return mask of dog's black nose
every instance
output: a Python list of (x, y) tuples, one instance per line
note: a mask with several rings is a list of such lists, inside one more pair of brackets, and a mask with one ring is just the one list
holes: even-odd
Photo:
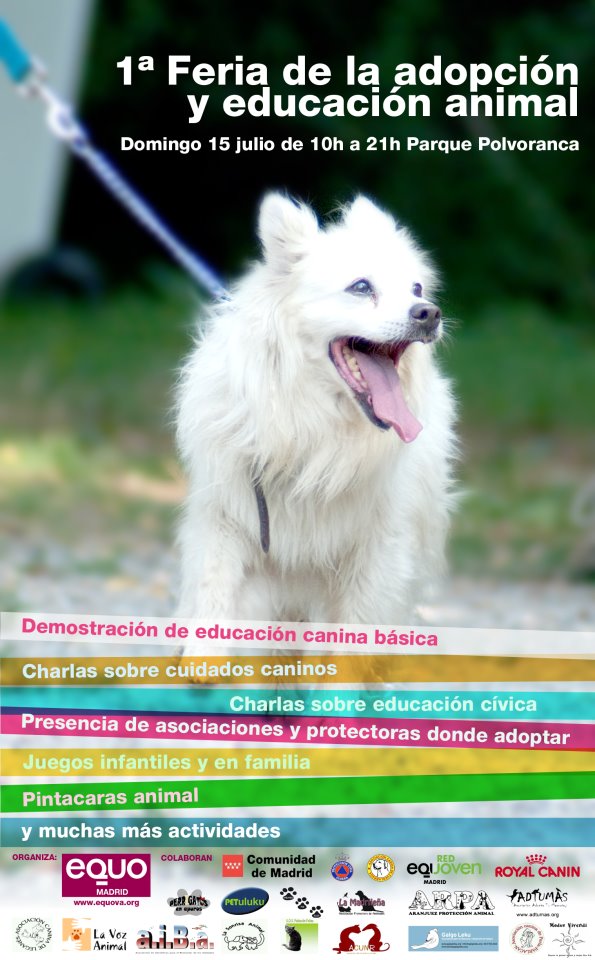
[(410, 319), (414, 321), (429, 331), (433, 331), (437, 328), (441, 318), (441, 312), (439, 308), (431, 303), (422, 301), (413, 305), (410, 309), (409, 314)]

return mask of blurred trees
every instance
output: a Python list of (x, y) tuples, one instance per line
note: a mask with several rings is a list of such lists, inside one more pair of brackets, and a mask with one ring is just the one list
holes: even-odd
[[(590, 0), (563, 2), (501, 0), (478, 11), (475, 0), (448, 3), (435, 0), (370, 0), (357, 11), (336, 0), (301, 0), (291, 5), (283, 0), (263, 0), (256, 6), (233, 0), (114, 0), (99, 5), (81, 111), (95, 138), (185, 238), (222, 271), (236, 270), (246, 255), (255, 253), (254, 217), (257, 200), (266, 189), (280, 187), (309, 200), (324, 214), (357, 192), (368, 192), (400, 216), (434, 255), (446, 279), (447, 312), (470, 317), (470, 306), (506, 299), (540, 301), (557, 315), (580, 317), (595, 306), (595, 279), (589, 268), (593, 250), (593, 128), (588, 105), (594, 102), (592, 63), (595, 9)], [(432, 97), (431, 118), (233, 119), (223, 115), (217, 102), (234, 89), (198, 88), (191, 82), (168, 87), (166, 69), (169, 54), (190, 53), (193, 62), (231, 62), (236, 55), (268, 65), (273, 88), (284, 64), (304, 53), (309, 63), (322, 61), (332, 67), (333, 82), (318, 92), (341, 92), (346, 54), (378, 64), (388, 92), (394, 67), (399, 62), (424, 63), (439, 53), (445, 62), (515, 62), (526, 53), (531, 64), (547, 53), (550, 63), (575, 62), (579, 69), (579, 118), (531, 118), (451, 119), (444, 116), (443, 101), (458, 88), (442, 87), (416, 88)], [(495, 138), (580, 139), (579, 153), (437, 153), (401, 152), (247, 153), (240, 157), (204, 150), (185, 156), (174, 153), (120, 153), (120, 138), (272, 137), (278, 142), (289, 135), (305, 140), (327, 134), (348, 139), (376, 136), (470, 139), (484, 133)], [(115, 278), (128, 278), (148, 256), (155, 257), (155, 247), (78, 167), (72, 170), (63, 237), (93, 250), (108, 263)], [(117, 60), (149, 54), (155, 57), (156, 71), (138, 75), (132, 87), (123, 87)], [(208, 92), (212, 98), (202, 123), (188, 127), (186, 93)]]

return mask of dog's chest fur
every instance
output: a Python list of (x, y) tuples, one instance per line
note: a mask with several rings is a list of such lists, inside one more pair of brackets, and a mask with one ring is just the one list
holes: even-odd
[[(184, 367), (179, 390), (178, 440), (189, 474), (189, 494), (179, 536), (183, 555), (179, 613), (186, 616), (255, 619), (273, 618), (386, 623), (405, 617), (414, 588), (440, 568), (451, 499), (449, 491), (453, 406), (448, 384), (440, 374), (430, 345), (412, 342), (398, 365), (405, 401), (424, 428), (412, 444), (403, 442), (393, 430), (383, 430), (369, 420), (331, 363), (328, 346), (334, 337), (350, 331), (361, 307), (372, 324), (383, 309), (384, 297), (364, 308), (345, 291), (346, 281), (358, 276), (355, 266), (333, 295), (320, 291), (320, 276), (311, 290), (301, 259), (291, 264), (293, 241), (281, 223), (263, 265), (257, 265), (232, 292), (231, 301), (214, 308), (203, 335)], [(255, 483), (261, 486), (269, 512), (270, 550), (263, 552)], [(386, 289), (391, 289), (400, 247), (386, 268)], [(406, 280), (406, 305), (411, 283), (423, 274), (423, 261)], [(399, 316), (400, 301), (387, 294), (389, 316)], [(384, 256), (385, 239), (381, 224), (380, 258)], [(405, 237), (405, 261), (412, 246)]]

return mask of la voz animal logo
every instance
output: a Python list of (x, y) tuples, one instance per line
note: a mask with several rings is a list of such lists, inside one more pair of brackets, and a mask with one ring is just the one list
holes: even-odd
[(150, 854), (105, 854), (62, 854), (62, 897), (76, 897), (99, 898), (111, 896), (149, 897), (151, 893), (150, 868)]
[(90, 918), (79, 917), (73, 918), (62, 918), (62, 950), (67, 951), (73, 951), (82, 952), (99, 950), (120, 951), (127, 951), (128, 936), (127, 931), (113, 927), (94, 927)]

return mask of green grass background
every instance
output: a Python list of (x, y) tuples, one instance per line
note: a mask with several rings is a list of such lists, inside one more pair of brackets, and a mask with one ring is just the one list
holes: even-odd
[[(28, 564), (43, 563), (44, 546), (50, 539), (69, 544), (85, 536), (101, 537), (106, 547), (90, 561), (92, 572), (110, 574), (128, 541), (156, 537), (170, 550), (177, 508), (185, 488), (174, 450), (171, 411), (176, 372), (189, 344), (199, 304), (188, 290), (169, 280), (154, 291), (123, 290), (94, 306), (44, 301), (0, 307), (0, 473), (0, 523), (5, 532), (35, 540)], [(440, 351), (442, 365), (454, 381), (459, 403), (461, 449), (458, 473), (462, 497), (451, 540), (451, 559), (454, 572), (528, 579), (589, 573), (580, 554), (589, 528), (573, 519), (577, 497), (592, 479), (595, 448), (595, 332), (580, 322), (564, 322), (531, 305), (511, 303), (491, 307), (468, 323), (455, 321)]]

